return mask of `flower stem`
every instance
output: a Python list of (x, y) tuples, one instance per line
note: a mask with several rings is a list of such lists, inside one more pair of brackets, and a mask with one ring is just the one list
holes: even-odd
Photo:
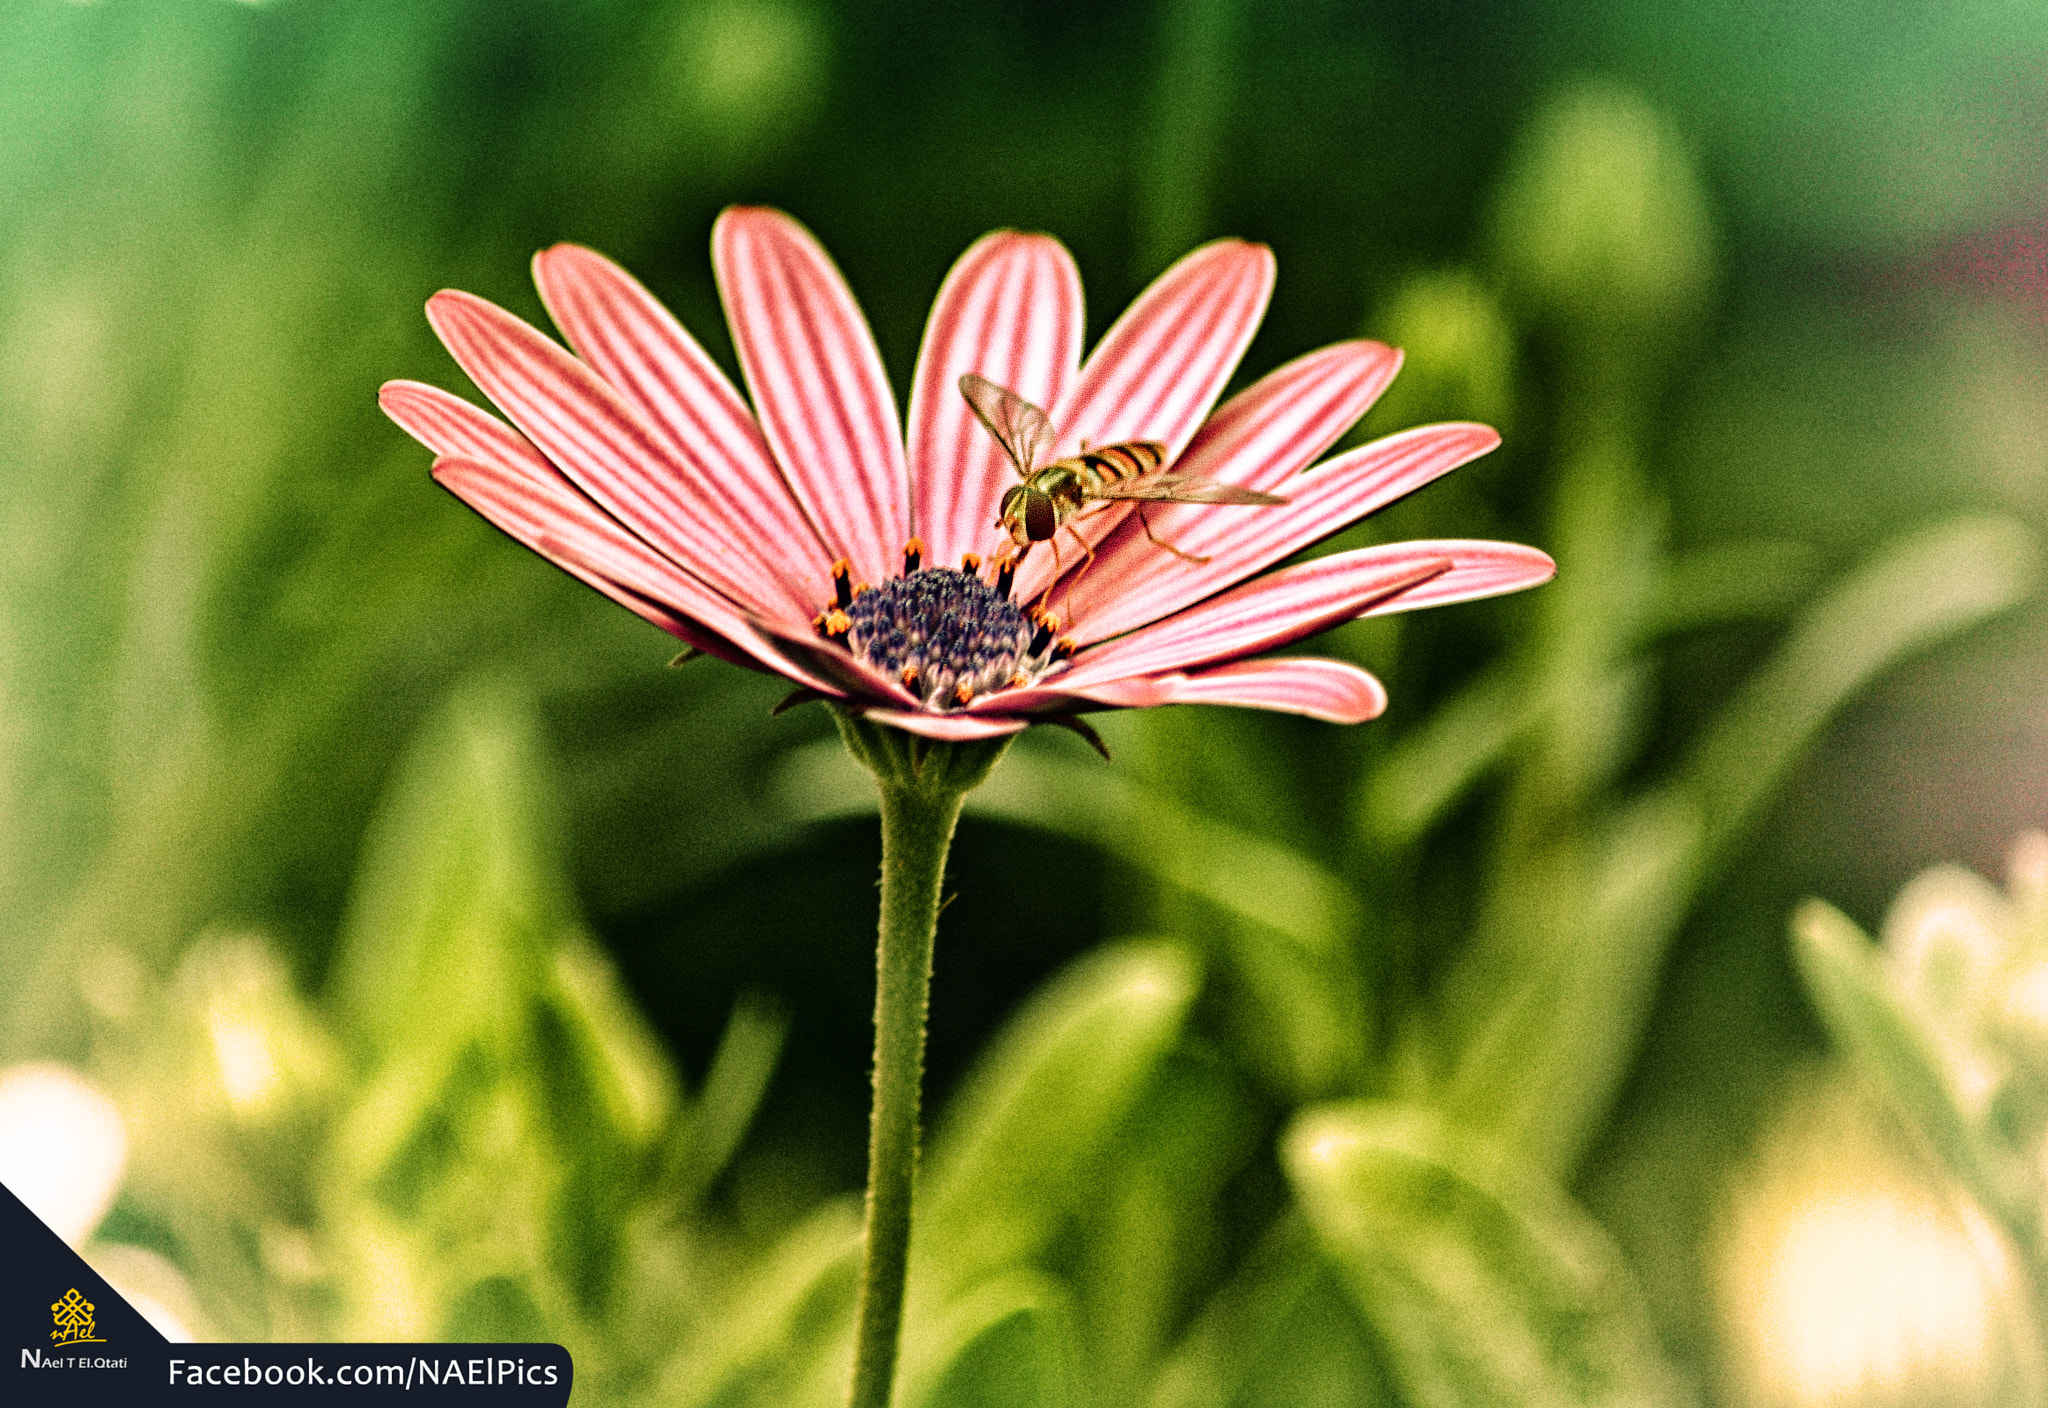
[(927, 794), (883, 784), (881, 809), (883, 848), (871, 1129), (864, 1255), (860, 1284), (851, 1408), (885, 1408), (890, 1399), (902, 1317), (912, 1216), (912, 1191), (918, 1153), (921, 1086), (933, 948), (943, 869), (963, 797), (960, 793)]
[(921, 1087), (933, 949), (945, 865), (964, 795), (984, 778), (1007, 747), (1008, 739), (966, 744), (934, 743), (839, 712), (840, 729), (851, 752), (877, 775), (881, 799), (882, 863), (869, 1173), (850, 1408), (888, 1408), (893, 1390), (908, 1272), (913, 1190), (918, 1159)]

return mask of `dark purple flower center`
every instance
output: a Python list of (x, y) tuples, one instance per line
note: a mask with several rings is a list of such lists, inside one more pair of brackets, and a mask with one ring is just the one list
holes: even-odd
[(1059, 619), (1040, 607), (1022, 608), (1009, 596), (1017, 563), (1015, 557), (998, 562), (993, 586), (980, 577), (981, 558), (966, 553), (960, 568), (922, 567), (923, 543), (915, 537), (906, 545), (903, 574), (872, 588), (854, 581), (847, 558), (832, 564), (835, 600), (813, 622), (823, 637), (841, 642), (854, 656), (915, 692), (926, 709), (944, 710), (968, 704), (979, 695), (1030, 683), (1074, 654), (1073, 642), (1058, 637)]
[(997, 592), (973, 573), (949, 567), (925, 568), (859, 593), (847, 609), (849, 650), (869, 664), (903, 680), (930, 704), (948, 705), (1011, 684), (1036, 673), (1051, 642), (1034, 639), (1051, 633), (1029, 621), (1015, 602)]

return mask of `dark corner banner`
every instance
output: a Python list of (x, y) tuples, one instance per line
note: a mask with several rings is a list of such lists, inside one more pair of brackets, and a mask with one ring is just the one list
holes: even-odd
[(223, 1405), (431, 1403), (453, 1394), (460, 1403), (507, 1408), (558, 1408), (569, 1400), (572, 1372), (570, 1354), (560, 1345), (353, 1344), (178, 1344), (167, 1340), (9, 1191), (0, 1185), (0, 1399), (5, 1405)]

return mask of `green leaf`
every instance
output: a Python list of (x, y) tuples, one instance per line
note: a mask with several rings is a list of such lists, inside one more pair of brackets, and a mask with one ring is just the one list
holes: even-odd
[(1368, 1331), (1336, 1272), (1298, 1215), (1289, 1213), (1272, 1226), (1226, 1284), (1204, 1306), (1155, 1379), (1149, 1408), (1296, 1408), (1307, 1403), (1366, 1408), (1391, 1401)]
[(1967, 1112), (1945, 1070), (1939, 1034), (1920, 1011), (1894, 993), (1877, 960), (1876, 950), (1853, 922), (1825, 902), (1810, 899), (1800, 906), (1793, 920), (1794, 954), (1805, 985), (1828, 1030), (1875, 1093), (1920, 1138), (1942, 1164), (2038, 1258), (2042, 1245), (2040, 1180), (2015, 1159), (2004, 1157), (1981, 1123)]
[(1444, 1106), (1458, 1122), (1561, 1179), (1569, 1176), (1598, 1130), (1627, 1070), (1649, 1012), (1666, 943), (1682, 917), (1697, 878), (1701, 830), (1697, 815), (1666, 790), (1619, 809), (1592, 857), (1561, 848), (1545, 857), (1554, 871), (1531, 865), (1523, 880), (1520, 932), (1540, 939), (1517, 946), (1512, 970), (1470, 964), (1459, 972), (1460, 988), (1477, 982), (1488, 995), (1484, 1020), (1469, 1029)]
[(677, 1200), (686, 1206), (701, 1198), (727, 1166), (749, 1127), (772, 1078), (790, 1025), (788, 1010), (761, 994), (742, 993), (735, 1003), (700, 1094), (672, 1141), (665, 1179)]
[(694, 1408), (740, 1403), (796, 1401), (791, 1389), (815, 1369), (815, 1359), (851, 1342), (853, 1300), (861, 1234), (859, 1209), (850, 1199), (826, 1204), (785, 1236), (773, 1250), (730, 1278), (729, 1290), (679, 1344), (659, 1373), (648, 1401)]
[(1808, 543), (1788, 540), (1747, 540), (1700, 549), (1672, 558), (1665, 567), (1658, 599), (1645, 627), (1652, 636), (1691, 630), (1735, 620), (1776, 616), (1791, 609), (1818, 584), (1818, 552)]
[(679, 1079), (660, 1040), (623, 986), (610, 959), (583, 934), (565, 935), (554, 955), (547, 992), (548, 1004), (560, 1011), (578, 1063), (589, 1073), (608, 1122), (622, 1140), (636, 1149), (648, 1145), (675, 1120), (681, 1100)]
[(1365, 793), (1362, 823), (1368, 839), (1392, 848), (1415, 842), (1542, 714), (1543, 705), (1521, 670), (1506, 662), (1487, 671), (1433, 713), (1428, 720), (1402, 734), (1373, 773)]
[(475, 679), (456, 690), (404, 761), (368, 834), (330, 978), (329, 994), (344, 1029), (373, 1061), (401, 1049), (434, 1046), (450, 1049), (475, 1037), (501, 1046), (504, 1013), (543, 985), (548, 947), (564, 916), (552, 858), (541, 845), (537, 726), (513, 692)]
[(1817, 730), (1855, 691), (1896, 660), (2019, 602), (2035, 589), (2040, 569), (2040, 547), (2034, 532), (2015, 519), (1983, 516), (1954, 519), (1902, 535), (1844, 578), (1799, 617), (1792, 634), (1765, 668), (1753, 676), (1685, 761), (1679, 779), (1704, 809), (1710, 851), (1725, 848), (1777, 786)]
[(1180, 1031), (1182, 1020), (1200, 985), (1200, 967), (1186, 950), (1168, 942), (1111, 945), (1077, 961), (1032, 998), (997, 1037), (951, 1102), (921, 1183), (914, 1246), (913, 1293), (940, 1300), (989, 1272), (1029, 1261), (1077, 1211), (1100, 1195), (1098, 1175), (1106, 1151)]
[(1297, 1117), (1281, 1144), (1284, 1168), (1320, 1241), (1337, 1264), (1363, 1316), (1379, 1335), (1401, 1395), (1419, 1408), (1492, 1408), (1503, 1403), (1535, 1408), (1674, 1404), (1681, 1400), (1627, 1272), (1602, 1230), (1555, 1186), (1522, 1173), (1427, 1110), (1377, 1101), (1313, 1108)]
[(1668, 784), (1646, 791), (1604, 820), (1545, 837), (1542, 851), (1519, 857), (1501, 893), (1512, 897), (1491, 925), (1505, 940), (1471, 952), (1450, 982), (1452, 1010), (1480, 1014), (1459, 1067), (1457, 1117), (1565, 1178), (1597, 1128), (1633, 1054), (1667, 944), (1716, 859), (1723, 856), (1827, 719), (1859, 688), (1903, 655), (2012, 605), (2034, 586), (2039, 554), (2033, 532), (2009, 518), (1965, 518), (1908, 534), (1891, 543), (1803, 612), (1780, 650), (1716, 719)]
[(624, 1263), (629, 1212), (643, 1196), (652, 1140), (675, 1121), (676, 1077), (603, 959), (574, 926), (563, 879), (546, 835), (545, 755), (531, 714), (515, 691), (478, 680), (457, 689), (401, 767), (372, 830), (329, 993), (364, 1077), (332, 1135), (323, 1170), (329, 1207), (364, 1248), (380, 1248), (391, 1264), (385, 1278), (407, 1292), (361, 1296), (356, 1330), (372, 1338), (433, 1332), (433, 1327), (380, 1318), (461, 1301), (485, 1321), (512, 1303), (507, 1287), (524, 1288), (517, 1323), (547, 1322), (560, 1336), (602, 1312)]
[(1010, 1273), (987, 1280), (926, 1325), (907, 1325), (896, 1399), (908, 1408), (1066, 1408), (1075, 1401), (1073, 1378), (1075, 1366), (1072, 1319), (1064, 1290), (1050, 1278), (1034, 1273)]
[(1220, 1062), (1173, 1053), (1128, 1118), (1101, 1182), (1101, 1194), (1085, 1212), (1073, 1280), (1082, 1298), (1082, 1322), (1090, 1353), (1091, 1375), (1100, 1402), (1125, 1403), (1139, 1400), (1169, 1333), (1186, 1311), (1193, 1290), (1213, 1276), (1228, 1236), (1217, 1202), (1223, 1188), (1263, 1142), (1260, 1120), (1244, 1094), (1240, 1078)]

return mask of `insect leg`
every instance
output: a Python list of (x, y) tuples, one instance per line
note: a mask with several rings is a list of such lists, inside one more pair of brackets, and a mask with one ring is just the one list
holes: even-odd
[[(1063, 581), (1056, 575), (1054, 585), (1061, 585), (1064, 590), (1064, 599), (1071, 601), (1072, 592), (1096, 559), (1094, 548), (1072, 522), (1062, 526), (1071, 533), (1084, 554), (1084, 559), (1069, 580)], [(1052, 541), (1056, 544), (1057, 533)], [(1048, 601), (1051, 586), (1048, 586)], [(1055, 545), (1055, 556), (1057, 564), (1057, 553)]]
[(1145, 505), (1141, 503), (1136, 505), (1136, 511), (1146, 536), (1154, 545), (1184, 560), (1197, 565), (1206, 564), (1212, 559), (1208, 556), (1191, 554), (1172, 545), (1157, 537), (1152, 531), (1145, 510)]
[(1041, 609), (1049, 608), (1051, 591), (1058, 583), (1063, 571), (1063, 567), (1057, 545), (1057, 530), (1054, 535), (1046, 540), (1055, 562), (1055, 570), (1041, 593), (1038, 604)]

